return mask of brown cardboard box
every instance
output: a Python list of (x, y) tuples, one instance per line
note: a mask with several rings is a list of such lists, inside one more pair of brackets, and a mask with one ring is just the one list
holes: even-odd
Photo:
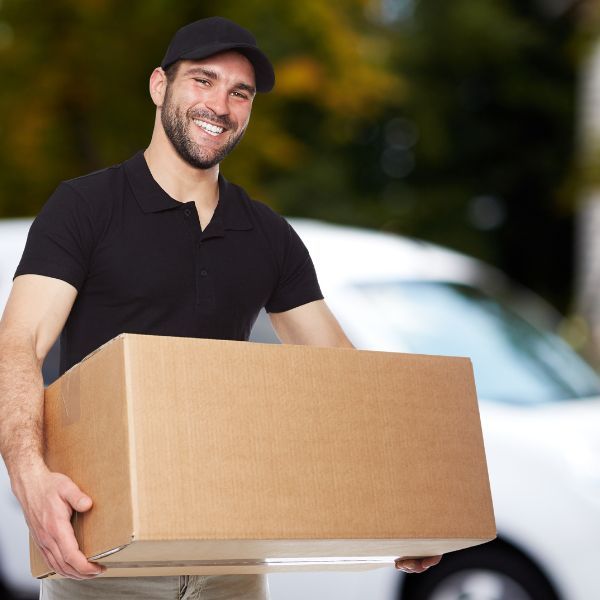
[[(95, 500), (91, 512), (75, 515), (74, 524), (81, 551), (109, 567), (106, 576), (161, 575), (262, 572), (308, 568), (359, 568), (391, 564), (394, 557), (436, 555), (494, 539), (495, 526), (472, 369), (466, 358), (124, 334), (116, 338), (72, 368), (46, 390), (45, 413), (46, 458), (51, 469), (67, 474)], [(32, 544), (31, 572), (39, 578), (53, 573)]]

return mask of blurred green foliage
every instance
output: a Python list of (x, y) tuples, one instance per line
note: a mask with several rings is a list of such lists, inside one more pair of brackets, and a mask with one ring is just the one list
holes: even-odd
[(13, 39), (0, 50), (3, 90), (0, 101), (2, 145), (0, 156), (0, 208), (3, 216), (35, 213), (57, 182), (122, 160), (149, 142), (155, 110), (148, 94), (148, 75), (160, 62), (172, 33), (186, 22), (214, 14), (233, 18), (253, 31), (275, 63), (277, 74), (277, 93), (257, 97), (252, 122), (242, 146), (224, 163), (224, 172), (257, 195), (285, 211), (299, 201), (307, 206), (317, 200), (328, 201), (327, 187), (340, 216), (348, 210), (348, 158), (338, 154), (364, 122), (373, 122), (401, 96), (399, 78), (382, 59), (389, 51), (389, 43), (380, 36), (381, 28), (369, 27), (364, 17), (365, 3), (361, 0), (345, 0), (335, 5), (316, 0), (299, 3), (266, 3), (259, 0), (207, 2), (160, 0), (125, 2), (118, 0), (4, 0), (0, 10), (0, 20), (8, 25)]
[(426, 0), (416, 3), (413, 18), (397, 27), (403, 42), (395, 47), (395, 58), (411, 87), (402, 109), (419, 127), (419, 139), (414, 148), (415, 168), (408, 177), (392, 186), (389, 198), (398, 205), (399, 214), (392, 229), (399, 229), (399, 221), (424, 237), (481, 257), (502, 267), (514, 278), (537, 290), (564, 311), (569, 303), (573, 271), (574, 189), (569, 184), (575, 160), (576, 85), (578, 62), (575, 12), (551, 13), (553, 3), (536, 0), (452, 0)]
[(283, 213), (379, 228), (430, 239), (496, 263), (564, 309), (569, 297), (572, 251), (572, 189), (565, 184), (572, 167), (576, 60), (573, 14), (552, 15), (544, 10), (544, 0), (304, 0), (301, 4), (262, 0), (193, 2), (189, 0), (0, 0), (0, 217), (35, 214), (58, 182), (124, 160), (149, 142), (155, 111), (147, 92), (149, 74), (161, 59), (174, 30), (187, 22), (215, 14), (231, 18), (252, 30), (276, 65), (277, 81), (274, 93), (257, 97), (250, 127), (242, 144), (223, 164), (223, 173)]

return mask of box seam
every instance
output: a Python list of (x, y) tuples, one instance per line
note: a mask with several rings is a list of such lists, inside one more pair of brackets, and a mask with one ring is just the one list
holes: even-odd
[(129, 460), (130, 495), (132, 520), (131, 543), (135, 540), (136, 536), (139, 532), (138, 487), (137, 458), (137, 452), (133, 403), (134, 402), (131, 375), (131, 359), (130, 354), (131, 336), (126, 335), (123, 339), (124, 382), (128, 425), (127, 432)]

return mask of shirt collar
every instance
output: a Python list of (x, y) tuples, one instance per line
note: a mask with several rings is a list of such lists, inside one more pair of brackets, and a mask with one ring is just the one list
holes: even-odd
[[(133, 193), (140, 207), (144, 213), (153, 213), (181, 207), (183, 203), (172, 198), (156, 181), (153, 177), (146, 162), (143, 151), (139, 151), (131, 158), (124, 163), (125, 171)], [(219, 202), (213, 218), (217, 216), (218, 222), (213, 225), (220, 225), (223, 229), (242, 230), (248, 230), (253, 228), (245, 203), (243, 190), (227, 181), (220, 173), (218, 180), (219, 190)], [(212, 219), (209, 227), (213, 224)]]

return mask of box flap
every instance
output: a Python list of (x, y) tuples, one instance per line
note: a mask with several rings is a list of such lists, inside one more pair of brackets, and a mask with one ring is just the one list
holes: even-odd
[[(118, 337), (100, 351), (92, 354), (64, 374), (45, 390), (44, 414), (45, 458), (50, 470), (68, 475), (94, 502), (92, 509), (85, 513), (75, 513), (72, 521), (79, 546), (88, 557), (130, 543), (135, 531), (130, 478), (130, 451), (123, 343), (123, 336)], [(30, 547), (32, 574), (37, 577), (47, 574), (51, 569), (35, 545), (31, 542)]]

